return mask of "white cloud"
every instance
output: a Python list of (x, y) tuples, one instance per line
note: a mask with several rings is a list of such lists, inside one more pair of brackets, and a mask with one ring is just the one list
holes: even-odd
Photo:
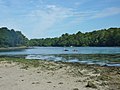
[(55, 5), (45, 5), (44, 8), (42, 8), (35, 10), (31, 11), (30, 14), (26, 15), (31, 19), (32, 19), (33, 22), (35, 22), (34, 25), (35, 23), (34, 30), (42, 31), (46, 31), (50, 28), (55, 27), (53, 26), (57, 25), (58, 22), (62, 22), (62, 20), (64, 20), (66, 18), (71, 17), (71, 14), (73, 14), (72, 9), (68, 8), (59, 7)]
[(73, 3), (77, 6), (82, 5), (80, 4), (82, 3), (78, 2)]
[[(120, 8), (116, 7), (106, 8), (102, 10), (95, 10), (97, 11), (89, 10), (88, 11), (86, 10), (82, 11), (82, 8), (80, 8), (80, 4), (81, 5), (93, 0), (79, 0), (75, 2), (75, 1), (71, 4), (74, 6), (71, 6), (72, 8), (62, 5), (58, 4), (50, 3), (44, 0), (0, 0), (0, 7), (1, 15), (0, 17), (1, 21), (0, 25), (4, 25), (1, 23), (3, 23), (10, 27), (11, 25), (14, 29), (14, 27), (19, 27), (19, 28), (27, 33), (30, 33), (28, 32), (32, 33), (33, 38), (34, 36), (39, 37), (43, 35), (49, 31), (51, 30), (51, 32), (56, 30), (57, 31), (56, 27), (60, 29), (58, 30), (65, 30), (67, 27), (68, 31), (70, 27), (74, 27), (77, 25), (82, 23), (82, 22), (98, 18), (101, 18), (110, 16), (120, 14)], [(29, 34), (30, 38), (32, 36)], [(5, 21), (4, 19), (5, 17)], [(10, 2), (7, 2), (8, 1)], [(28, 31), (29, 30), (31, 31)]]
[(120, 8), (114, 7), (110, 7), (112, 8), (106, 8), (101, 11), (97, 11), (99, 12), (97, 13), (91, 17), (94, 18), (101, 18), (115, 15), (120, 14)]
[[(68, 27), (72, 26), (81, 22), (85, 20), (90, 17), (94, 12), (95, 14), (95, 11), (85, 11), (81, 12), (74, 9), (62, 7), (54, 5), (47, 5), (43, 6), (43, 7), (36, 10), (31, 11), (30, 14), (27, 15), (31, 20), (34, 24), (35, 26), (34, 25), (34, 30), (41, 31), (47, 31), (51, 28), (54, 28), (57, 24), (57, 26), (61, 26), (60, 23), (61, 24), (65, 27), (67, 26)], [(64, 21), (67, 19), (71, 19), (66, 23), (63, 22), (66, 22)], [(65, 23), (64, 24), (64, 25), (62, 24)], [(59, 22), (59, 25), (58, 24)]]
[[(93, 13), (91, 12), (79, 12), (74, 9), (64, 7), (53, 5), (44, 5), (44, 7), (43, 5), (41, 9), (41, 7), (31, 11), (29, 14), (25, 15), (27, 18), (27, 22), (33, 23), (32, 24), (32, 29), (31, 27), (33, 34), (31, 35), (38, 37), (44, 35), (49, 32), (55, 31), (54, 29), (55, 27), (62, 28), (71, 27), (81, 22), (81, 21), (85, 21), (83, 20), (88, 16), (89, 16), (90, 13)], [(56, 30), (58, 30), (57, 28)], [(67, 20), (69, 21), (66, 21)]]
[(79, 6), (89, 1), (90, 0), (80, 0), (79, 2), (75, 2), (74, 5)]
[(74, 3), (75, 6), (79, 6), (87, 3), (88, 2), (93, 1), (95, 0), (79, 0)]

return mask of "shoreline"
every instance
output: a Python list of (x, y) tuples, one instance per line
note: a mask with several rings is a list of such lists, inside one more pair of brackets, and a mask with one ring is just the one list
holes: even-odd
[[(120, 88), (120, 68), (118, 67), (111, 67), (92, 65), (87, 65), (83, 64), (75, 63), (57, 62), (42, 60), (28, 60), (21, 58), (14, 58), (2, 57), (4, 58), (0, 58), (0, 73), (1, 71), (0, 78), (0, 82), (2, 82), (0, 85), (0, 89), (9, 90), (15, 90), (19, 89), (24, 90), (40, 90), (38, 89), (45, 90), (111, 90), (109, 89), (115, 90), (119, 90)], [(8, 84), (9, 82), (9, 86)]]
[[(70, 55), (66, 54), (57, 54), (59, 55), (55, 54), (50, 54), (46, 55), (39, 54), (35, 54), (31, 56), (31, 54), (17, 54), (19, 55), (0, 55), (0, 58), (7, 58), (5, 57), (10, 58), (20, 58), (28, 60), (41, 60), (48, 61), (52, 61), (58, 63), (56, 62), (69, 63), (74, 63), (72, 64), (76, 63), (86, 65), (92, 66), (96, 65), (94, 66), (98, 66), (105, 67), (103, 66), (108, 67), (120, 67), (120, 62), (119, 58), (120, 54), (74, 54)], [(49, 56), (54, 56), (54, 58), (50, 59), (49, 60)], [(62, 59), (60, 60), (56, 60), (56, 59), (61, 58), (62, 56)], [(41, 56), (42, 55), (42, 58), (37, 58)], [(101, 61), (98, 61), (99, 58)], [(66, 60), (61, 60), (63, 59), (64, 59)], [(30, 57), (28, 56), (30, 55)], [(48, 59), (47, 57), (48, 55)], [(75, 57), (75, 61), (74, 59)], [(96, 63), (95, 61), (96, 59)]]
[(26, 49), (30, 48), (26, 46), (22, 46), (20, 47), (10, 47), (4, 48), (0, 48), (1, 52), (3, 50), (16, 50), (19, 49), (17, 50), (22, 49)]

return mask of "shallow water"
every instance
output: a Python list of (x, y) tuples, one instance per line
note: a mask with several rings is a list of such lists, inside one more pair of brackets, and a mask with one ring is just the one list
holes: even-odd
[[(32, 48), (16, 50), (4, 51), (0, 51), (0, 55), (26, 55), (26, 59), (38, 59), (55, 61), (70, 62), (77, 62), (85, 64), (97, 64), (103, 66), (105, 65), (110, 66), (119, 66), (120, 68), (120, 47), (34, 47)], [(63, 51), (66, 49), (68, 51)], [(115, 62), (117, 61), (117, 63), (113, 63)]]
[[(76, 62), (84, 64), (96, 64), (102, 66), (116, 66), (120, 67), (120, 58), (118, 54), (118, 56), (114, 55), (115, 56), (112, 55), (114, 57), (109, 57), (110, 55), (106, 55), (102, 57), (103, 56), (97, 56), (97, 58), (95, 54), (95, 56), (91, 55), (86, 55), (88, 54), (84, 55), (80, 54), (82, 55), (77, 55), (76, 57), (76, 54), (72, 55), (65, 54), (67, 55), (28, 55), (27, 54), (26, 59), (36, 59), (40, 60), (41, 59), (42, 60), (55, 61), (70, 62), (75, 63)], [(105, 58), (106, 56), (108, 57), (110, 58)], [(116, 59), (117, 62), (115, 62)]]

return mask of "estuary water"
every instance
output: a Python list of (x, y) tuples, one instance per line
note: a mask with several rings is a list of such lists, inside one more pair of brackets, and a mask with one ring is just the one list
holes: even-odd
[[(34, 47), (26, 49), (11, 50), (7, 51), (9, 50), (4, 51), (0, 51), (0, 55), (20, 55), (25, 54), (23, 55), (34, 54), (120, 54), (120, 47)], [(65, 51), (66, 50), (68, 51)]]
[[(12, 50), (0, 51), (0, 55), (14, 55), (12, 56), (19, 55), (26, 55), (25, 59), (36, 59), (41, 60), (39, 59), (46, 60), (58, 61), (69, 62), (76, 62), (88, 64), (95, 64), (111, 66), (120, 66), (120, 47), (31, 47), (33, 48), (24, 49)], [(117, 63), (115, 62), (116, 60), (117, 62)]]

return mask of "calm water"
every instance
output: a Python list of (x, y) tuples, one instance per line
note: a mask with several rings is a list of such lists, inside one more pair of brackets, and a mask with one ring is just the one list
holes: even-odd
[[(67, 48), (61, 47), (36, 47), (32, 48), (19, 50), (7, 51), (2, 51), (1, 50), (0, 55), (14, 55), (19, 54), (17, 55), (24, 54), (120, 54), (120, 47), (65, 47)], [(64, 51), (64, 49), (66, 49), (69, 51)], [(78, 51), (73, 51), (76, 50)]]
[[(71, 62), (76, 62), (88, 64), (97, 64), (101, 65), (114, 66), (120, 66), (120, 63), (114, 63), (114, 59), (115, 60), (120, 60), (120, 56), (119, 58), (120, 52), (120, 47), (36, 47), (32, 48), (19, 50), (5, 51), (0, 51), (0, 55), (26, 55), (26, 59), (36, 59), (49, 60), (56, 61)], [(92, 59), (91, 57), (87, 57), (87, 55), (85, 54), (90, 54), (94, 55), (98, 54), (102, 55), (107, 54), (108, 56), (106, 57), (108, 57), (113, 54), (115, 55), (119, 55), (116, 57), (112, 58), (113, 60), (111, 61), (105, 59), (104, 61), (104, 57), (97, 57), (97, 60), (95, 56), (95, 59), (93, 55)], [(75, 57), (74, 55), (79, 55), (79, 54), (86, 55), (82, 58), (79, 58), (83, 56), (81, 56)], [(67, 55), (67, 58), (62, 56), (58, 56), (56, 55), (61, 55), (59, 54)], [(72, 57), (68, 57), (68, 55), (73, 55), (73, 56)], [(112, 59), (110, 58), (112, 57), (108, 58), (106, 59)], [(64, 50), (68, 50), (69, 51), (64, 51)]]

